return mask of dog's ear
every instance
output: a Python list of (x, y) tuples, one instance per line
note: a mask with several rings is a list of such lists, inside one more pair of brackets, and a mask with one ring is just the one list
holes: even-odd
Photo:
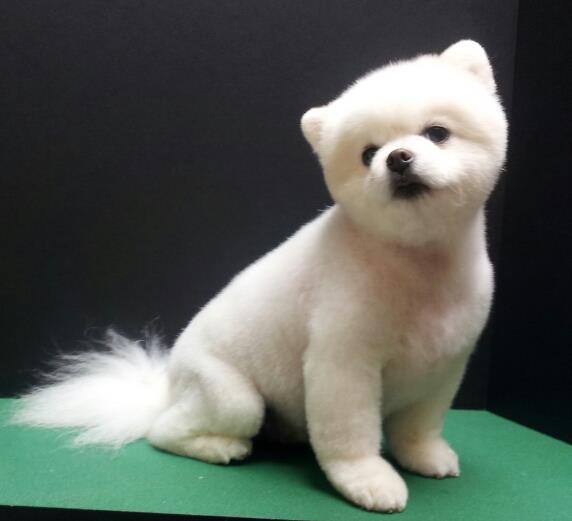
[(316, 153), (318, 152), (319, 146), (321, 141), (325, 115), (326, 115), (326, 106), (309, 109), (302, 117), (301, 122), (302, 131), (306, 139)]
[(441, 58), (452, 65), (459, 67), (473, 74), (477, 77), (486, 85), (490, 92), (496, 92), (496, 85), (493, 74), (492, 68), (485, 50), (481, 45), (474, 41), (470, 40), (461, 40), (448, 48), (441, 54)]

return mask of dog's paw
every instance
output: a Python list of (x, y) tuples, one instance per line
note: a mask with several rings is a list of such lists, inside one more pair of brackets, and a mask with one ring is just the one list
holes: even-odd
[(190, 437), (178, 441), (176, 449), (167, 449), (177, 453), (211, 463), (218, 464), (227, 464), (234, 460), (241, 460), (247, 457), (251, 453), (252, 443), (250, 439), (245, 439), (219, 435), (204, 435)]
[(350, 501), (365, 509), (382, 512), (399, 512), (405, 509), (408, 495), (406, 484), (401, 477), (388, 462), (379, 457), (364, 459), (335, 461), (324, 465), (325, 470), (334, 487), (346, 498)]
[(446, 441), (441, 438), (410, 442), (402, 442), (393, 447), (393, 454), (401, 466), (406, 469), (425, 476), (438, 478), (453, 477), (458, 477), (460, 473), (459, 459), (454, 450), (450, 447)]

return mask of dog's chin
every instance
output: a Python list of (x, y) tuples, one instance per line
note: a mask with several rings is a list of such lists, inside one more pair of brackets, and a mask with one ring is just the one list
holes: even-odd
[(431, 192), (431, 187), (417, 176), (412, 176), (405, 178), (392, 180), (391, 189), (392, 198), (398, 200), (414, 200), (427, 195)]

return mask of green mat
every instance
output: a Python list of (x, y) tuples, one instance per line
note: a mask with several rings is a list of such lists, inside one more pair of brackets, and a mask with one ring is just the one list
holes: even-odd
[[(242, 463), (224, 467), (216, 466), (156, 451), (143, 441), (135, 443), (117, 453), (95, 448), (71, 449), (68, 433), (4, 426), (14, 401), (6, 399), (0, 402), (0, 505), (182, 514), (273, 519), (343, 521), (379, 519), (382, 514), (365, 512), (349, 504), (334, 492), (321, 473), (309, 449), (256, 445), (253, 457)], [(405, 474), (410, 491), (410, 500), (406, 511), (391, 518), (401, 521), (418, 520), (483, 520), (522, 521), (530, 519), (546, 521), (572, 520), (572, 447), (484, 411), (452, 411), (447, 418), (446, 435), (461, 455), (462, 475), (459, 479), (433, 480)]]

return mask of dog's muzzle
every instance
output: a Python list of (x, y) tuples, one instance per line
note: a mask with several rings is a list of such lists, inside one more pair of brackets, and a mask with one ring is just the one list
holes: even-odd
[(389, 171), (391, 182), (391, 186), (393, 197), (400, 199), (408, 199), (415, 198), (427, 192), (430, 188), (418, 175), (414, 173), (413, 168), (415, 157), (411, 151), (402, 148), (391, 151), (386, 160), (386, 164)]

